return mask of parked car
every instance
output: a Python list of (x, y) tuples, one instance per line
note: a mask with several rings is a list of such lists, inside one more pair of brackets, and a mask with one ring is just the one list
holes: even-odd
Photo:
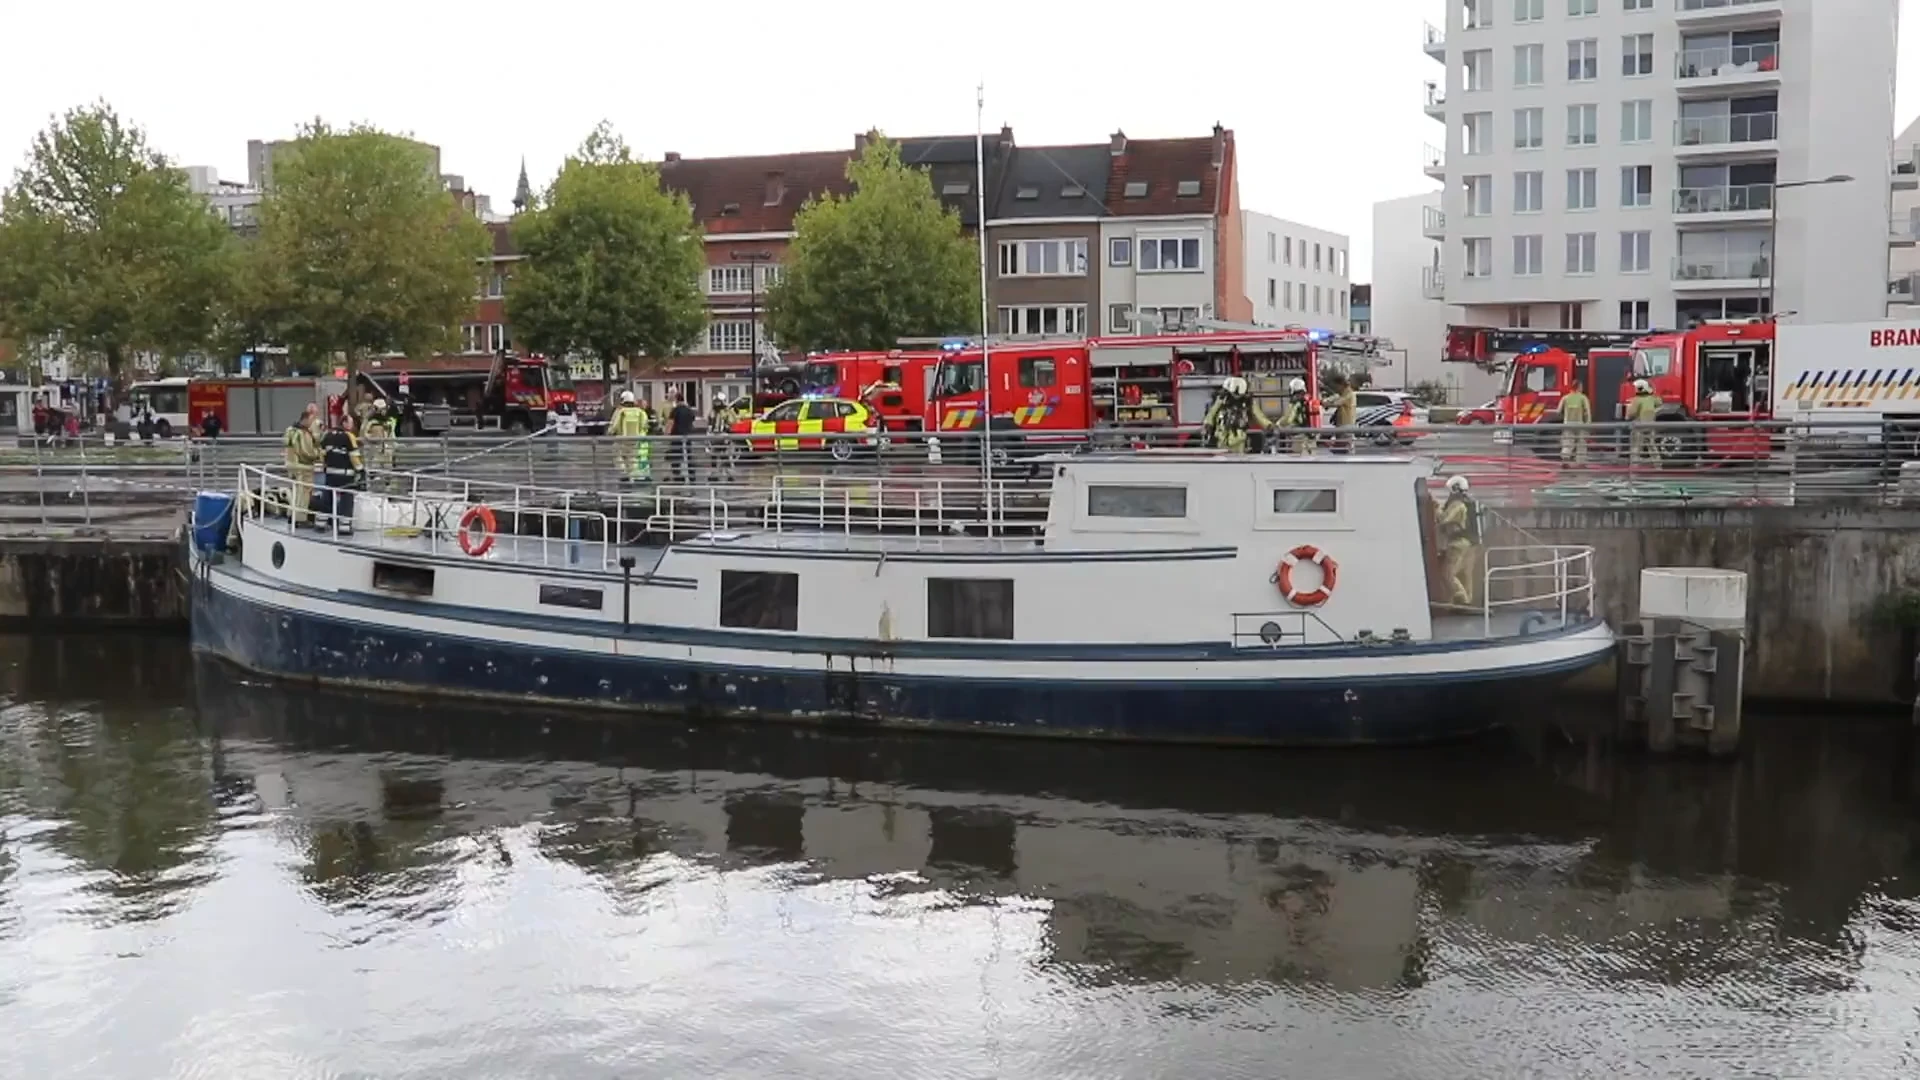
[(1356, 392), (1356, 425), (1363, 428), (1378, 427), (1387, 429), (1374, 436), (1373, 441), (1380, 445), (1390, 445), (1397, 441), (1403, 445), (1411, 443), (1420, 433), (1406, 432), (1395, 432), (1390, 429), (1426, 426), (1429, 421), (1429, 411), (1406, 392), (1390, 390), (1362, 390)]

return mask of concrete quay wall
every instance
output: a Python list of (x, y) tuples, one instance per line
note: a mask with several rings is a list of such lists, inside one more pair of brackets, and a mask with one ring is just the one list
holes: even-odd
[(1651, 567), (1712, 567), (1743, 571), (1749, 576), (1746, 694), (1749, 701), (1785, 703), (1808, 702), (1909, 707), (1914, 699), (1913, 668), (1920, 611), (1920, 510), (1867, 506), (1826, 505), (1797, 507), (1549, 508), (1498, 510), (1487, 536), (1488, 544), (1581, 544), (1594, 546), (1597, 600), (1615, 628), (1637, 617), (1640, 570)]
[(150, 627), (185, 630), (189, 613), (190, 590), (185, 572), (182, 543), (172, 536), (84, 534), (78, 531), (64, 535), (38, 536), (0, 535), (0, 628), (17, 631), (77, 627)]

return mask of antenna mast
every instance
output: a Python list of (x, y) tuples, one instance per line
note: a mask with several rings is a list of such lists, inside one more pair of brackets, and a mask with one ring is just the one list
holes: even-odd
[(978, 256), (981, 293), (980, 324), (981, 328), (982, 420), (981, 452), (983, 476), (983, 493), (987, 532), (990, 537), (994, 531), (991, 430), (993, 411), (989, 355), (991, 348), (990, 304), (988, 294), (988, 258), (984, 180), (984, 82), (977, 85), (976, 110), (976, 179)]

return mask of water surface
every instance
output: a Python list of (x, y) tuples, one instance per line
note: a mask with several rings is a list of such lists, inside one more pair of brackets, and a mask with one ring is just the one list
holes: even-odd
[(398, 702), (250, 683), (162, 638), (0, 638), (0, 1032), (0, 1077), (514, 1077), (887, 1078), (1920, 1076), (1920, 815), (1905, 794), (1905, 728), (1803, 716), (1755, 727), (1738, 765), (1645, 761), (1546, 734), (1424, 752), (1263, 753), (724, 728)]

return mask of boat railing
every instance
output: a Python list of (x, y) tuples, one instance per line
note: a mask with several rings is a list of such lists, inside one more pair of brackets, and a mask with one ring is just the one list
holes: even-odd
[(1486, 563), (1481, 594), (1484, 633), (1494, 638), (1496, 622), (1504, 625), (1509, 615), (1518, 616), (1517, 633), (1525, 634), (1536, 628), (1563, 627), (1592, 616), (1594, 605), (1593, 547), (1577, 545), (1522, 545), (1485, 548)]
[(645, 524), (649, 532), (672, 538), (709, 530), (880, 532), (921, 536), (1044, 524), (1050, 499), (1051, 480), (912, 475), (785, 473), (739, 481), (655, 485), (646, 497), (654, 507)]

